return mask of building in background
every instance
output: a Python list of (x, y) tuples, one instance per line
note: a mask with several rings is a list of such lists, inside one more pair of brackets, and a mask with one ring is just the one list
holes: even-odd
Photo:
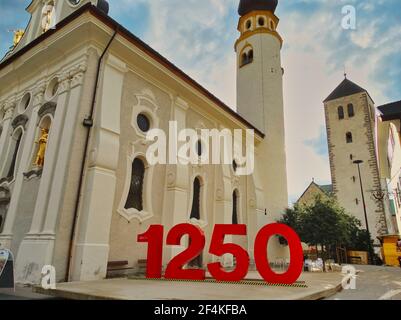
[[(394, 212), (398, 207), (394, 206), (393, 198), (397, 189), (397, 177), (393, 179), (395, 174), (399, 175), (401, 166), (398, 156), (399, 142), (399, 126), (394, 120), (389, 124), (387, 118), (377, 118), (377, 110), (369, 92), (346, 78), (342, 82), (324, 101), (331, 174), (333, 187), (333, 194), (341, 206), (361, 221), (363, 226), (366, 227), (364, 209), (359, 176), (358, 167), (354, 162), (361, 159), (364, 163), (360, 164), (362, 184), (366, 206), (367, 218), (371, 235), (375, 242), (376, 252), (379, 253), (380, 242), (378, 237), (394, 233), (398, 230)], [(394, 109), (394, 105), (379, 108), (391, 113), (390, 109)]]
[(332, 197), (332, 191), (333, 193), (332, 185), (319, 185), (313, 181), (311, 183), (297, 201), (296, 204), (301, 205), (313, 205), (315, 202), (316, 197), (320, 196), (324, 199), (326, 199), (330, 197)]
[(381, 194), (376, 195), (376, 197), (383, 197), (385, 202), (387, 202), (392, 219), (395, 233), (400, 235), (401, 227), (401, 142), (400, 138), (401, 130), (401, 101), (399, 101), (378, 107), (379, 114), (378, 115), (377, 131), (378, 147), (378, 151), (380, 174), (382, 181), (382, 185), (386, 186)]

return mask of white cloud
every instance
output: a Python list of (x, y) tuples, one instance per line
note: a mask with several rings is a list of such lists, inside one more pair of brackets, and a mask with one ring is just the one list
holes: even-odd
[[(322, 100), (342, 81), (343, 66), (345, 64), (349, 78), (369, 90), (377, 103), (388, 102), (384, 90), (386, 83), (376, 78), (371, 72), (378, 68), (385, 55), (401, 48), (399, 24), (384, 34), (380, 34), (377, 17), (373, 19), (363, 15), (373, 12), (375, 5), (382, 5), (382, 2), (364, 1), (363, 5), (355, 0), (337, 2), (333, 1), (304, 0), (295, 2), (281, 2), (279, 8), (281, 13), (279, 31), (283, 36), (285, 43), (282, 54), (285, 71), (284, 88), (286, 119), (286, 139), (288, 162), (289, 195), (293, 198), (300, 195), (313, 178), (322, 183), (330, 182), (330, 175), (328, 158), (317, 154), (315, 150), (305, 144), (306, 140), (317, 139), (321, 133), (321, 126), (325, 124)], [(236, 28), (236, 8), (239, 0), (186, 0), (121, 0), (124, 4), (142, 3), (148, 5), (150, 14), (150, 24), (144, 38), (149, 44), (198, 81), (230, 106), (235, 106), (236, 92), (235, 56), (233, 45), (238, 34)], [(358, 31), (349, 31), (341, 29), (341, 4), (358, 4)], [(309, 6), (310, 10), (306, 10), (304, 6)]]

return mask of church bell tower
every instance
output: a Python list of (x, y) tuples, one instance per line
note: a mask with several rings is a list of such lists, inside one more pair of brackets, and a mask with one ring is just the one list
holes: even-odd
[(265, 208), (270, 221), (278, 219), (283, 211), (288, 205), (288, 199), (286, 165), (284, 116), (283, 95), (283, 69), (281, 63), (281, 50), (283, 41), (277, 30), (279, 19), (275, 14), (278, 4), (278, 0), (241, 0), (238, 9), (239, 17), (238, 30), (241, 34), (235, 44), (235, 49), (237, 56), (237, 112), (255, 127), (265, 134), (265, 138), (257, 147), (259, 167), (257, 174), (263, 185), (264, 193)]

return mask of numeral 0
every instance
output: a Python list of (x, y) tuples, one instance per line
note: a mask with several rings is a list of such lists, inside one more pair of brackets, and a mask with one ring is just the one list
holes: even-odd
[[(294, 230), (284, 224), (269, 224), (260, 230), (255, 240), (254, 253), (255, 264), (260, 274), (267, 283), (293, 284), (299, 278), (303, 268), (303, 252), (301, 242)], [(247, 275), (249, 268), (249, 256), (247, 251), (238, 245), (224, 242), (225, 235), (247, 236), (246, 225), (227, 225), (217, 224), (215, 226), (209, 250), (210, 254), (220, 257), (226, 254), (232, 254), (236, 259), (236, 268), (230, 272), (225, 271), (219, 262), (207, 264), (207, 268), (211, 275), (218, 281), (241, 281)], [(179, 224), (171, 229), (166, 240), (167, 245), (180, 245), (183, 235), (189, 235), (189, 247), (171, 260), (167, 267), (165, 274), (165, 279), (205, 280), (205, 270), (193, 269), (184, 269), (185, 265), (201, 254), (205, 245), (205, 237), (203, 232), (199, 227), (189, 224)], [(163, 244), (164, 227), (160, 225), (152, 225), (147, 232), (138, 236), (138, 242), (148, 243), (148, 249), (147, 278), (158, 279), (162, 277), (162, 266)], [(269, 239), (275, 235), (280, 235), (286, 238), (290, 251), (290, 264), (288, 270), (283, 274), (276, 274), (270, 267), (267, 255), (267, 247)]]

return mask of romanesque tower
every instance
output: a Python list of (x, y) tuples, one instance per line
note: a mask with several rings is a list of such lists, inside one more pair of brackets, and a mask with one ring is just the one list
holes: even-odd
[(383, 203), (374, 198), (374, 191), (381, 190), (376, 149), (375, 132), (375, 111), (374, 102), (367, 91), (346, 78), (342, 82), (328, 97), (324, 102), (331, 171), (334, 193), (340, 204), (346, 211), (359, 219), (366, 228), (364, 209), (358, 170), (358, 166), (354, 162), (358, 160), (364, 161), (360, 166), (364, 196), (365, 197), (369, 228), (373, 239), (388, 232)]
[(266, 208), (264, 216), (268, 216), (268, 221), (259, 221), (259, 225), (277, 220), (288, 204), (285, 144), (284, 112), (283, 101), (283, 69), (281, 63), (281, 50), (283, 41), (277, 30), (279, 18), (274, 14), (279, 0), (241, 0), (238, 12), (240, 16), (238, 27), (240, 36), (235, 45), (237, 56), (237, 103), (238, 113), (266, 135), (258, 147), (258, 156), (260, 160), (257, 165), (258, 175), (264, 190), (263, 196)]

